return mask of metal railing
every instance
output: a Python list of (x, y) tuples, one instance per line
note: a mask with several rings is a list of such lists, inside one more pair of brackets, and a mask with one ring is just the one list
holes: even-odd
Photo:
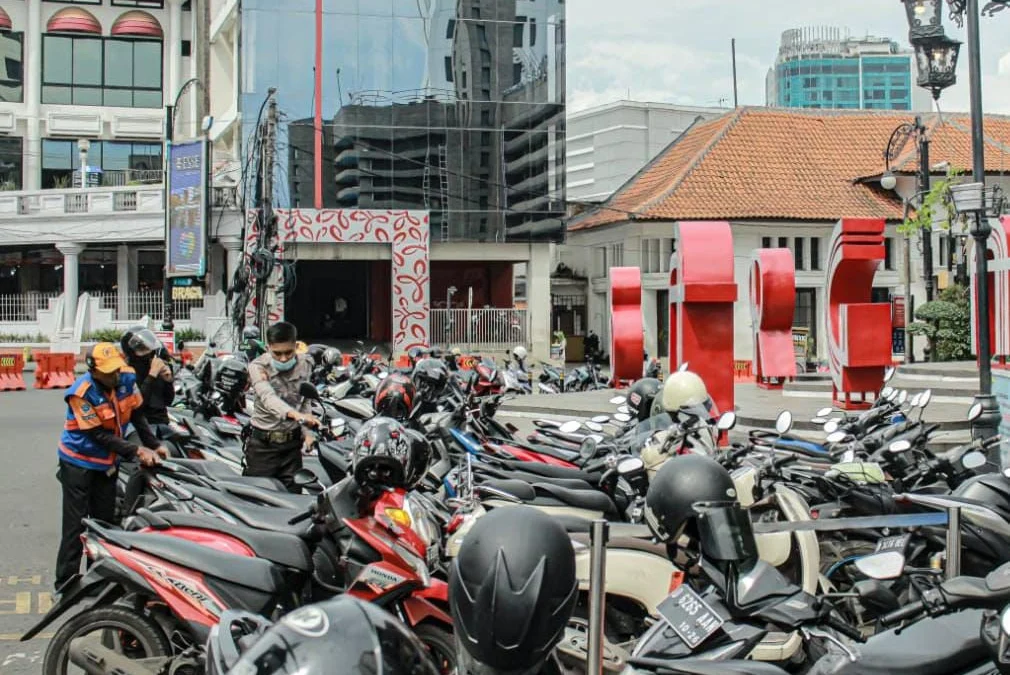
[(155, 212), (163, 210), (163, 188), (159, 185), (141, 185), (134, 187), (102, 187), (82, 189), (46, 190), (31, 192), (0, 192), (0, 217), (9, 215), (54, 216), (69, 214), (127, 212)]
[(152, 169), (134, 170), (111, 170), (103, 172), (101, 176), (101, 185), (107, 187), (117, 187), (139, 185), (161, 185), (163, 176), (163, 170), (159, 169)]
[(487, 350), (510, 349), (518, 345), (528, 345), (528, 323), (527, 310), (510, 308), (482, 308), (478, 309), (431, 309), (431, 343), (447, 348), (458, 347), (473, 350), (483, 349)]
[[(163, 297), (161, 291), (150, 291), (132, 292), (127, 294), (126, 315), (119, 311), (119, 298), (117, 292), (91, 292), (90, 296), (99, 298), (103, 309), (112, 310), (115, 321), (136, 321), (146, 316), (156, 319), (161, 319), (163, 314)], [(173, 315), (175, 319), (187, 321), (191, 319), (191, 310), (195, 308), (202, 308), (204, 304), (204, 299), (173, 300)]]
[(38, 319), (38, 310), (48, 310), (50, 300), (58, 297), (59, 293), (28, 292), (21, 294), (0, 295), (0, 322), (17, 323), (35, 323)]

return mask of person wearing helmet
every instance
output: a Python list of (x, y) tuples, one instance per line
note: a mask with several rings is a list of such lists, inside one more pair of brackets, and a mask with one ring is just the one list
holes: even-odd
[(254, 614), (232, 610), (224, 613), (219, 624), (212, 628), (207, 644), (206, 657), (206, 675), (222, 675), (241, 673), (263, 675), (438, 675), (423, 643), (394, 616), (375, 605), (348, 595), (342, 595), (333, 599), (300, 608), (283, 616), (274, 625)]
[(412, 412), (414, 403), (416, 399), (416, 389), (411, 378), (401, 373), (391, 373), (381, 381), (375, 392), (373, 407), (378, 416), (393, 418), (401, 422), (406, 421)]
[(427, 442), (417, 434), (411, 432), (396, 420), (385, 417), (375, 417), (363, 424), (355, 436), (352, 460), (352, 472), (354, 480), (365, 492), (378, 488), (401, 488), (408, 489), (416, 485), (427, 471), (430, 455)]
[(426, 358), (417, 362), (413, 370), (412, 376), (422, 407), (421, 414), (435, 411), (439, 400), (449, 380), (449, 373), (448, 369), (443, 361), (431, 358)]
[(449, 600), (457, 647), (459, 675), (532, 675), (545, 672), (560, 672), (560, 667), (552, 654), (563, 635), (579, 597), (573, 546), (564, 527), (540, 510), (526, 506), (510, 506), (495, 509), (479, 519), (466, 534), (449, 573)]
[(159, 437), (164, 437), (164, 431), (157, 427), (169, 425), (168, 407), (174, 402), (175, 394), (172, 370), (164, 358), (166, 351), (152, 331), (143, 326), (136, 326), (127, 330), (120, 339), (120, 346), (128, 365), (134, 370), (143, 401), (141, 409), (146, 419)]
[(658, 393), (662, 388), (662, 383), (656, 378), (644, 378), (639, 380), (629, 389), (627, 397), (627, 405), (631, 413), (639, 422), (644, 421), (652, 415), (654, 401)]
[(315, 438), (305, 427), (319, 427), (320, 421), (309, 413), (309, 403), (300, 392), (301, 385), (310, 381), (312, 371), (311, 360), (307, 355), (298, 353), (296, 327), (288, 322), (277, 322), (267, 330), (268, 352), (248, 364), (249, 380), (254, 396), (253, 410), (246, 437), (244, 475), (277, 478), (292, 492), (301, 491), (294, 483), (294, 474), (302, 468), (302, 449), (311, 445)]
[(652, 409), (652, 416), (666, 413), (675, 419), (682, 419), (686, 416), (693, 416), (705, 421), (714, 423), (719, 417), (719, 412), (714, 402), (709, 395), (702, 379), (696, 374), (686, 370), (675, 372), (668, 376), (660, 392), (654, 398)]
[(249, 363), (266, 352), (266, 346), (261, 338), (260, 330), (254, 326), (246, 326), (242, 332), (239, 350), (244, 353)]
[(525, 360), (529, 354), (523, 345), (518, 345), (512, 349), (512, 355), (516, 362), (517, 368), (521, 371), (526, 372)]

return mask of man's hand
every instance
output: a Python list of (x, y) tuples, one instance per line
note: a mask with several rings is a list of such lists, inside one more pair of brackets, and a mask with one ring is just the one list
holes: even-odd
[(295, 411), (288, 414), (289, 419), (295, 420), (301, 424), (318, 428), (320, 425), (320, 420), (312, 415), (298, 412)]
[(143, 467), (153, 467), (158, 465), (162, 462), (157, 452), (144, 448), (139, 448), (136, 455), (139, 462)]
[(163, 444), (154, 449), (154, 452), (161, 458), (166, 460), (169, 456), (169, 450)]
[(302, 450), (303, 455), (313, 455), (316, 448), (316, 437), (314, 434), (306, 432), (304, 435), (304, 440)]
[(161, 359), (157, 357), (152, 359), (151, 366), (150, 375), (155, 378), (160, 377), (168, 381), (171, 381), (173, 377), (171, 368)]

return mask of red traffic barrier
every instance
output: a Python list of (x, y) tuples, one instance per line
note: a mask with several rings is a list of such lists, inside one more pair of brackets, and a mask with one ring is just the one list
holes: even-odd
[(76, 360), (76, 354), (54, 353), (35, 351), (33, 357), (37, 364), (34, 387), (38, 389), (55, 389), (69, 387), (75, 381), (74, 368)]
[(24, 362), (24, 358), (22, 354), (18, 353), (0, 353), (0, 391), (14, 391), (26, 389), (26, 384), (23, 378)]

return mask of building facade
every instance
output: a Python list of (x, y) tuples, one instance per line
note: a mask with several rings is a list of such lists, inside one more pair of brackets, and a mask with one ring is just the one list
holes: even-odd
[(618, 101), (569, 114), (567, 119), (566, 160), (566, 186), (568, 200), (591, 202), (602, 201), (607, 198), (698, 119), (710, 119), (724, 114), (728, 109), (633, 101)]
[(915, 86), (913, 52), (902, 48), (892, 39), (869, 36), (854, 38), (838, 27), (795, 28), (783, 32), (774, 66), (769, 70), (766, 80), (766, 106), (798, 108), (882, 109), (928, 111), (930, 107), (929, 93)]

